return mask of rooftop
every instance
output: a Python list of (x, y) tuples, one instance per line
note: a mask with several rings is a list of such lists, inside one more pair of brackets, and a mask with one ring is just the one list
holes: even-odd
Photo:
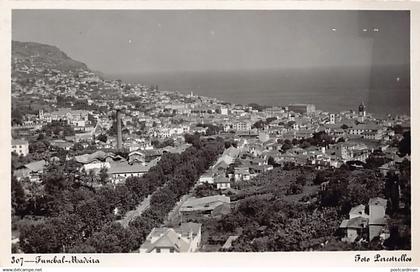
[(150, 165), (145, 165), (139, 164), (133, 163), (135, 164), (131, 164), (126, 161), (121, 161), (119, 162), (112, 162), (110, 163), (110, 167), (108, 170), (108, 174), (113, 175), (111, 174), (131, 173), (143, 173), (147, 172), (150, 168)]
[(229, 236), (225, 243), (222, 247), (224, 249), (229, 249), (232, 245), (233, 242), (238, 239), (239, 236)]
[(365, 205), (361, 204), (357, 206), (356, 206), (351, 209), (349, 213), (352, 214), (356, 214), (363, 213), (365, 210)]
[(368, 225), (369, 219), (364, 217), (359, 216), (348, 220), (348, 219), (343, 220), (341, 224), (340, 223), (340, 228), (347, 228), (360, 229), (364, 228)]
[(34, 172), (36, 172), (40, 171), (45, 167), (46, 163), (46, 161), (44, 160), (39, 160), (41, 161), (36, 161), (26, 164), (25, 167)]
[(21, 139), (12, 139), (12, 145), (27, 145), (29, 144), (28, 141)]
[(191, 198), (184, 202), (180, 209), (180, 211), (204, 210), (212, 210), (218, 206), (224, 203), (230, 203), (230, 198), (226, 196), (222, 195), (214, 195), (216, 196), (211, 196), (200, 198), (191, 197)]
[(202, 224), (190, 222), (186, 222), (188, 223), (182, 223), (179, 227), (175, 229), (177, 233), (179, 233), (183, 236), (184, 236), (188, 237), (191, 232), (194, 236), (201, 232), (201, 228)]
[(157, 248), (173, 248), (177, 252), (187, 252), (189, 248), (189, 244), (185, 240), (181, 238), (180, 234), (176, 233), (174, 229), (170, 228), (153, 228), (151, 232), (147, 237), (145, 242), (141, 245), (140, 249), (144, 249), (146, 252), (150, 252)]
[(108, 157), (115, 158), (115, 154), (110, 152), (105, 152), (101, 150), (90, 154), (85, 154), (77, 156), (75, 156), (75, 160), (80, 163), (86, 164), (96, 160), (100, 160), (102, 161), (106, 159)]

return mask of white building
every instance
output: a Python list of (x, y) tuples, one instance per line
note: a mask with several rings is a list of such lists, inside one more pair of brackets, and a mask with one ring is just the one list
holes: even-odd
[(24, 140), (16, 139), (12, 139), (12, 152), (14, 152), (18, 154), (19, 155), (24, 156), (28, 155), (29, 151), (29, 145), (28, 141)]
[(371, 240), (376, 237), (380, 235), (384, 229), (386, 225), (385, 214), (387, 204), (387, 200), (379, 197), (374, 197), (376, 198), (371, 198), (369, 201), (369, 239)]
[(184, 223), (179, 227), (175, 229), (163, 227), (164, 228), (153, 228), (149, 235), (146, 238), (145, 242), (141, 246), (139, 250), (140, 253), (173, 253), (190, 252), (194, 252), (198, 250), (201, 243), (201, 224), (189, 222), (188, 223)]
[(216, 184), (218, 190), (219, 189), (224, 189), (231, 188), (231, 183), (229, 179), (223, 176), (219, 176), (215, 179), (214, 183)]

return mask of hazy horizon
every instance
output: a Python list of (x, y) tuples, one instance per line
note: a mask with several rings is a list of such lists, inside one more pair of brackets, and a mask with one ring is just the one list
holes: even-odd
[(313, 103), (326, 110), (348, 109), (364, 100), (371, 111), (410, 112), (410, 11), (310, 10), (13, 10), (12, 15), (12, 40), (38, 42), (56, 46), (70, 57), (86, 64), (89, 68), (110, 78), (139, 83), (157, 84), (164, 90), (175, 90), (183, 92), (195, 91), (199, 94), (215, 97), (234, 103), (247, 103), (251, 102), (276, 104), (293, 101)]
[(366, 67), (410, 64), (409, 45), (409, 11), (367, 11), (277, 10), (13, 10), (12, 15), (12, 36), (13, 40), (39, 42), (57, 46), (71, 57), (87, 64), (90, 68), (107, 74), (122, 73), (156, 73), (180, 71), (222, 71), (274, 69), (351, 67), (360, 66)]
[(398, 82), (392, 77), (401, 69), (397, 67), (388, 67), (388, 69), (376, 69), (372, 72), (370, 68), (362, 69), (341, 68), (333, 70), (327, 69), (302, 69), (246, 71), (178, 72), (166, 73), (105, 75), (106, 79), (118, 79), (131, 83), (139, 83), (147, 85), (158, 85), (160, 90), (177, 91), (187, 94), (192, 91), (197, 95), (214, 97), (224, 101), (239, 104), (255, 103), (273, 106), (285, 106), (291, 103), (311, 103), (316, 105), (318, 109), (333, 112), (338, 112), (351, 109), (355, 111), (362, 100), (366, 104), (368, 111), (377, 115), (394, 114), (410, 114), (410, 78), (401, 76)]

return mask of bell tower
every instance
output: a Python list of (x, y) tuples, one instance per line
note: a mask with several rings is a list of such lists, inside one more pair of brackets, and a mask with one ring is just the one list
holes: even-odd
[(364, 117), (366, 116), (366, 107), (362, 101), (361, 104), (359, 106), (359, 116)]

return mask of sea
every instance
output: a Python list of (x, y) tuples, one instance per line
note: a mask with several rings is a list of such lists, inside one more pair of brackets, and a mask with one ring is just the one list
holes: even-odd
[(125, 82), (149, 85), (158, 85), (159, 90), (176, 91), (187, 94), (192, 92), (196, 95), (218, 98), (223, 101), (238, 104), (256, 103), (261, 105), (276, 106), (286, 106), (293, 103), (303, 103), (314, 104), (317, 109), (330, 112), (339, 112), (347, 110), (356, 110), (362, 101), (367, 107), (367, 111), (377, 116), (410, 114), (410, 77), (409, 66), (393, 66), (391, 67), (359, 67), (326, 69), (322, 68), (312, 69), (287, 69), (244, 71), (201, 71), (148, 73), (136, 74), (122, 74), (106, 75), (108, 79), (119, 79)]

